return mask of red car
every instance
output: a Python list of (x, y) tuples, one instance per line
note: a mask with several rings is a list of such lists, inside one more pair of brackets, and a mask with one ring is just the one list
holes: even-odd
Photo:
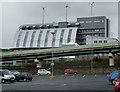
[(78, 71), (71, 69), (66, 69), (65, 71), (64, 69), (64, 74), (78, 74)]
[(116, 92), (120, 92), (120, 76), (116, 79), (116, 83), (114, 87), (115, 91)]

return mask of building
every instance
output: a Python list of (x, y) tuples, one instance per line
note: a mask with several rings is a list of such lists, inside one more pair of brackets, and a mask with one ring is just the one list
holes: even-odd
[(99, 37), (93, 36), (95, 37), (87, 36), (86, 38), (86, 42), (87, 46), (89, 44), (102, 44), (107, 43), (120, 42), (115, 38), (111, 38), (103, 37)]
[(75, 44), (82, 45), (86, 44), (86, 36), (91, 36), (104, 37), (108, 37), (108, 19), (104, 16), (100, 16), (98, 17), (93, 17), (77, 18), (77, 21), (75, 22), (65, 22), (51, 23), (47, 23), (43, 25), (41, 24), (35, 24), (21, 25), (15, 35), (14, 40), (14, 48), (42, 48), (55, 47), (59, 47), (63, 45), (61, 44), (67, 44), (71, 43)]
[(101, 16), (99, 17), (89, 17), (81, 18), (77, 18), (77, 22), (80, 23), (80, 27), (79, 25), (76, 38), (76, 42), (80, 45), (85, 45), (86, 43), (86, 36), (90, 36), (103, 37), (109, 37), (108, 33), (109, 34), (108, 24), (108, 20), (105, 16)]

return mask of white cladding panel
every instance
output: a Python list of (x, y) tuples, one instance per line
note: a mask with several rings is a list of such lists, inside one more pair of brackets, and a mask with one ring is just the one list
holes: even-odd
[(75, 29), (72, 29), (71, 42), (69, 43), (75, 43), (76, 39), (77, 28), (73, 28)]
[(41, 38), (41, 42), (40, 40), (41, 44), (40, 42), (40, 47), (44, 47), (45, 38), (46, 32), (48, 30), (44, 29), (43, 28), (43, 32)]
[[(40, 30), (37, 30), (35, 34), (33, 43), (33, 47), (37, 47), (37, 43)], [(34, 29), (34, 31), (35, 31), (35, 30)]]
[[(31, 40), (33, 32), (36, 31), (34, 35), (32, 47), (38, 47), (37, 45), (38, 43), (38, 38), (41, 30), (42, 32), (43, 30), (41, 37), (41, 39), (39, 39), (40, 41), (40, 47), (48, 47), (52, 47), (52, 42), (54, 42), (54, 47), (59, 47), (60, 43), (60, 37), (63, 29), (64, 31), (64, 32), (62, 40), (62, 44), (67, 44), (68, 42), (68, 40), (69, 30), (73, 30), (71, 32), (71, 36), (69, 37), (70, 39), (69, 43), (75, 43), (77, 30), (77, 27), (72, 27), (70, 28), (61, 28), (47, 29), (33, 30), (21, 30), (17, 31), (15, 35), (14, 46), (16, 47), (17, 40), (19, 35), (20, 31), (22, 31), (22, 35), (21, 35), (19, 47), (22, 48), (24, 43), (26, 32), (28, 32), (28, 35), (26, 37), (26, 42), (25, 47), (30, 47)], [(53, 34), (52, 36), (51, 32), (57, 32), (54, 34), (55, 40), (54, 38), (55, 42), (53, 40)], [(46, 41), (45, 43), (45, 39), (47, 39)], [(46, 46), (45, 45), (46, 42)]]
[(19, 33), (20, 33), (20, 31), (16, 31), (13, 41), (13, 46), (16, 47), (16, 45)]
[(28, 34), (26, 42), (26, 47), (30, 47), (31, 35), (32, 37), (33, 30), (30, 30), (29, 29)]
[(23, 31), (20, 38), (19, 47), (22, 48), (23, 46), (24, 39), (26, 31)]
[(53, 35), (50, 33), (55, 31), (53, 29), (52, 28), (49, 33), (49, 39), (48, 37), (47, 47), (51, 47), (52, 45), (52, 41)]
[(63, 38), (63, 44), (66, 44), (67, 42), (68, 37), (69, 29), (65, 29), (64, 35)]
[(62, 29), (56, 29), (57, 31), (55, 41), (55, 47), (59, 47), (60, 37)]

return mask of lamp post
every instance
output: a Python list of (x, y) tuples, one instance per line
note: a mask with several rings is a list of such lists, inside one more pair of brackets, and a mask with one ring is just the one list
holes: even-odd
[[(93, 70), (93, 56), (94, 58), (93, 51), (93, 30), (92, 30), (91, 39), (91, 48), (92, 46), (91, 53), (91, 64), (90, 66), (91, 70), (91, 74)], [(91, 4), (90, 2), (91, 10), (91, 25), (92, 27), (93, 26), (92, 23), (93, 11), (94, 2), (92, 2)], [(91, 27), (91, 29), (93, 28)]]
[[(54, 78), (54, 71), (53, 73), (54, 68), (53, 55), (53, 50), (52, 52), (52, 61), (51, 65), (52, 71), (50, 78), (52, 81)], [(52, 50), (53, 48), (53, 44), (55, 32), (51, 32), (53, 38), (52, 41)]]
[(66, 23), (67, 21), (68, 13), (68, 9), (69, 7), (67, 3), (65, 7), (66, 9)]
[(44, 23), (44, 12), (46, 7), (42, 7), (43, 12), (42, 19), (42, 26)]

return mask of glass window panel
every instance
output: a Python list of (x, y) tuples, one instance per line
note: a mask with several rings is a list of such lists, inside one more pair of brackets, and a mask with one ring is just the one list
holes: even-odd
[(54, 33), (55, 33), (52, 38), (52, 47), (56, 46), (55, 45), (55, 40), (57, 32), (57, 30), (55, 30)]
[(70, 29), (68, 35), (67, 43), (69, 43), (71, 40), (72, 29)]
[(47, 45), (48, 40), (49, 36), (50, 30), (47, 30), (47, 32), (45, 38), (44, 46), (46, 47)]
[(23, 47), (27, 46), (26, 45), (26, 43), (29, 31), (27, 31), (24, 38)]
[(19, 47), (19, 45), (21, 37), (23, 31), (19, 31), (21, 32), (19, 33), (16, 45), (16, 47)]
[(61, 33), (60, 38), (60, 39), (59, 45), (60, 47), (63, 41), (63, 37), (64, 33), (65, 30), (63, 29)]
[(42, 36), (43, 31), (40, 31), (38, 38), (37, 45), (37, 47), (40, 47), (41, 36)]
[(31, 38), (30, 47), (34, 46), (33, 45), (33, 43), (36, 31), (33, 31)]

